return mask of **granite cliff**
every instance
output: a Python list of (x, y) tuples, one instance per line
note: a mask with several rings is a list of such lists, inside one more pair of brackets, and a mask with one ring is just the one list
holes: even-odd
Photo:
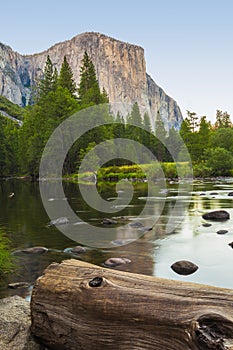
[(143, 48), (117, 40), (99, 33), (83, 33), (71, 39), (61, 43), (56, 44), (47, 50), (33, 55), (22, 55), (13, 51), (10, 47), (0, 43), (0, 94), (11, 101), (20, 105), (25, 105), (29, 103), (32, 88), (37, 79), (41, 77), (47, 56), (50, 55), (51, 60), (59, 71), (65, 54), (73, 71), (76, 82), (79, 83), (79, 74), (81, 62), (85, 49), (95, 65), (100, 87), (104, 87), (108, 94), (110, 102), (114, 105), (113, 109), (120, 110), (123, 115), (126, 115), (133, 103), (138, 102), (142, 113), (148, 111), (152, 120), (155, 120), (158, 110), (167, 127), (173, 126), (178, 129), (182, 121), (182, 116), (179, 108), (176, 102), (163, 91), (146, 72), (146, 65)]

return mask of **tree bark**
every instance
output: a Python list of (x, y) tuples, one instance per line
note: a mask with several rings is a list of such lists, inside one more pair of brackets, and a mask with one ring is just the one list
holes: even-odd
[(43, 276), (38, 279), (34, 288), (31, 301), (32, 333), (51, 349), (60, 350), (164, 350), (228, 350), (233, 349), (233, 290), (157, 278), (103, 268), (76, 260), (67, 260), (59, 264), (53, 263), (45, 271)]

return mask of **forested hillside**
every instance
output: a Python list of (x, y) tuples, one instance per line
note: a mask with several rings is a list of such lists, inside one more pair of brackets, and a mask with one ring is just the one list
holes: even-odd
[[(30, 175), (34, 178), (38, 178), (40, 159), (45, 145), (54, 129), (69, 116), (85, 108), (99, 104), (108, 103), (108, 97), (105, 90), (100, 90), (93, 63), (85, 51), (80, 72), (80, 85), (76, 86), (70, 66), (65, 56), (59, 73), (48, 55), (44, 69), (43, 77), (38, 83), (34, 91), (33, 100), (33, 105), (23, 108), (13, 104), (3, 97), (0, 98), (0, 109), (10, 115), (24, 121), (22, 126), (15, 122), (0, 115), (0, 176)], [(76, 173), (83, 158), (87, 152), (100, 142), (111, 139), (124, 138), (135, 140), (151, 150), (160, 162), (184, 161), (184, 142), (187, 147), (193, 163), (194, 175), (207, 177), (208, 176), (231, 175), (233, 167), (233, 130), (229, 113), (218, 110), (216, 114), (216, 122), (212, 125), (205, 116), (199, 117), (193, 112), (187, 111), (187, 116), (181, 126), (180, 133), (172, 127), (167, 133), (159, 113), (155, 117), (155, 125), (151, 125), (151, 120), (147, 112), (142, 116), (136, 101), (131, 112), (124, 119), (119, 112), (116, 117), (106, 112), (103, 122), (109, 124), (100, 126), (97, 130), (93, 129), (76, 141), (66, 158), (64, 165), (64, 174)], [(113, 155), (112, 160), (105, 165), (112, 166), (119, 166), (132, 164), (126, 159), (119, 159)], [(139, 164), (151, 162), (148, 158), (139, 154), (138, 159)], [(96, 152), (95, 157), (95, 164), (99, 163), (101, 155)], [(169, 149), (173, 149), (173, 155), (169, 154)], [(135, 153), (133, 146), (130, 152)]]

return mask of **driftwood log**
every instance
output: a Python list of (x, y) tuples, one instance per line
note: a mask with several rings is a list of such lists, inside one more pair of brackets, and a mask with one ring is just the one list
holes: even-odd
[(202, 285), (168, 280), (113, 270), (100, 267), (75, 260), (67, 260), (59, 264), (53, 263), (45, 271), (43, 276), (38, 279), (33, 291), (31, 303), (32, 325), (32, 333), (51, 349), (64, 350), (155, 350), (206, 350), (211, 349), (216, 350), (233, 349), (233, 290), (218, 288)]

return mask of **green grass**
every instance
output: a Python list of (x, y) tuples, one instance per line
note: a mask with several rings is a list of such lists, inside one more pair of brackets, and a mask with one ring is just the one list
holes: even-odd
[[(178, 177), (189, 177), (193, 175), (187, 162), (182, 163), (156, 163), (137, 165), (111, 166), (103, 168), (100, 168), (97, 174), (98, 179), (98, 183), (106, 182), (117, 182), (121, 180), (126, 179), (135, 182), (141, 182), (146, 179), (151, 180), (156, 180), (164, 177), (169, 179), (173, 179)], [(93, 173), (88, 172), (81, 174), (74, 174), (68, 177), (70, 179), (80, 182), (85, 180), (92, 176)]]
[(10, 252), (10, 247), (9, 249), (10, 244), (9, 240), (7, 238), (4, 234), (2, 230), (0, 228), (0, 277), (10, 272), (14, 269), (14, 266), (11, 253)]

